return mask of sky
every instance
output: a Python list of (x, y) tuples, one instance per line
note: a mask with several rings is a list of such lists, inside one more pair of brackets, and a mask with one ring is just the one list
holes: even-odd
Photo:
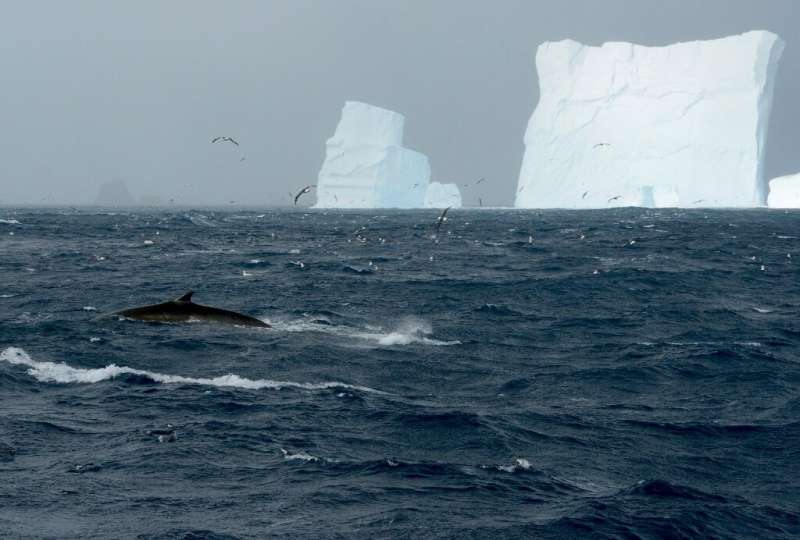
[[(755, 29), (771, 30), (787, 41), (776, 82), (765, 167), (767, 178), (800, 171), (800, 155), (796, 144), (800, 113), (800, 5), (797, 0), (550, 0), (400, 0), (166, 1), (0, 0), (0, 204), (84, 204), (93, 202), (102, 183), (122, 179), (134, 196), (191, 204), (288, 205), (289, 193), (314, 182), (324, 157), (325, 141), (332, 135), (345, 100), (358, 100), (397, 111), (406, 116), (405, 145), (430, 157), (433, 181), (465, 183), (483, 176), (488, 181), (464, 190), (464, 204), (512, 205), (524, 148), (522, 136), (539, 96), (534, 60), (540, 42), (569, 38), (595, 46), (607, 41), (628, 41), (648, 45), (721, 37)], [(217, 134), (235, 137), (242, 147), (209, 143)]]

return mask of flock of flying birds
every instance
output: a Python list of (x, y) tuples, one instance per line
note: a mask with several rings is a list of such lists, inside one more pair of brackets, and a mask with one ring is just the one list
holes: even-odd
[[(310, 192), (317, 185), (307, 185), (295, 194), (290, 192), (288, 196), (293, 197), (294, 206), (296, 206), (300, 198), (305, 194)], [(233, 137), (223, 136), (216, 136), (211, 141), (212, 144), (219, 142), (228, 142), (238, 147), (241, 145)], [(437, 235), (442, 222), (446, 220), (447, 211), (452, 207), (447, 207), (439, 218), (436, 223), (436, 227)], [(598, 142), (591, 148), (595, 149), (601, 147), (612, 146), (608, 142)], [(622, 195), (617, 195), (608, 199), (608, 203), (620, 199)], [(478, 185), (485, 181), (485, 177), (481, 177), (472, 185)], [(479, 206), (482, 206), (482, 198), (478, 197)], [(582, 195), (583, 200), (589, 192), (585, 191)], [(240, 159), (241, 162), (246, 159), (244, 155)], [(466, 188), (471, 184), (461, 184)], [(418, 184), (414, 184), (411, 189), (416, 188)], [(694, 202), (698, 203), (704, 201), (700, 200)], [(523, 189), (521, 187), (518, 192)]]
[[(295, 194), (290, 191), (289, 196), (293, 198), (294, 204), (296, 206), (301, 196), (311, 191), (317, 185), (307, 185)], [(240, 148), (239, 142), (233, 138), (228, 136), (216, 136), (211, 141), (212, 144), (219, 142), (228, 142)], [(440, 225), (440, 221), (447, 220), (445, 216), (450, 207), (448, 207), (437, 222), (437, 233)], [(477, 185), (485, 181), (485, 178), (482, 177), (473, 184)], [(479, 197), (479, 206), (482, 206), (482, 198)], [(243, 155), (239, 161), (243, 161), (247, 158)], [(415, 184), (411, 188), (416, 188), (419, 184)], [(466, 187), (470, 184), (462, 184)], [(231, 201), (233, 204), (235, 201)]]
[[(236, 146), (236, 147), (240, 147), (239, 142), (232, 137), (226, 136), (216, 136), (211, 140), (211, 144), (219, 142), (227, 142), (232, 144)], [(310, 192), (312, 188), (316, 187), (316, 185), (308, 185), (303, 188), (296, 194), (290, 193), (290, 195), (294, 200), (294, 205), (296, 205), (300, 197), (304, 194)], [(239, 161), (244, 161), (246, 158), (246, 156), (242, 155)], [(232, 203), (236, 201), (231, 201)]]

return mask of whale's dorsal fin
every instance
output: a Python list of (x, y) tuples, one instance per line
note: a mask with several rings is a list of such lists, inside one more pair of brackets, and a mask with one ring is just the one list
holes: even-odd
[(187, 292), (181, 296), (175, 299), (174, 302), (183, 303), (189, 303), (191, 302), (191, 298), (193, 294), (193, 291), (189, 291)]

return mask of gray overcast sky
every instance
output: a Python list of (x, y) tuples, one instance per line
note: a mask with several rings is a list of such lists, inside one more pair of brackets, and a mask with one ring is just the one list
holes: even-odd
[[(0, 1), (0, 201), (7, 203), (38, 202), (86, 203), (94, 200), (100, 183), (123, 178), (134, 196), (178, 197), (184, 203), (225, 203), (231, 199), (259, 205), (287, 204), (287, 192), (314, 182), (324, 155), (324, 142), (334, 131), (344, 100), (358, 100), (396, 110), (406, 116), (406, 146), (429, 155), (435, 181), (459, 181), (485, 176), (489, 181), (463, 194), (468, 205), (482, 195), (485, 204), (511, 205), (522, 158), (524, 128), (539, 96), (533, 58), (540, 42), (570, 38), (594, 45), (613, 40), (653, 45), (724, 36), (758, 28), (776, 32), (787, 42), (778, 77), (768, 143), (766, 171), (768, 177), (800, 171), (796, 126), (800, 124), (800, 2), (796, 0), (594, 0), (590, 1), (444, 0), (127, 1)], [(239, 138), (246, 161), (229, 145), (210, 145), (210, 138), (219, 134)]]

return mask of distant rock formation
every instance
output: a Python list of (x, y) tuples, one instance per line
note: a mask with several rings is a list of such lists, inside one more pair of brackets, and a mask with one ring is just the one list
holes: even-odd
[(102, 184), (99, 189), (94, 204), (102, 206), (132, 206), (136, 205), (136, 200), (129, 192), (125, 182), (121, 180), (113, 180)]

